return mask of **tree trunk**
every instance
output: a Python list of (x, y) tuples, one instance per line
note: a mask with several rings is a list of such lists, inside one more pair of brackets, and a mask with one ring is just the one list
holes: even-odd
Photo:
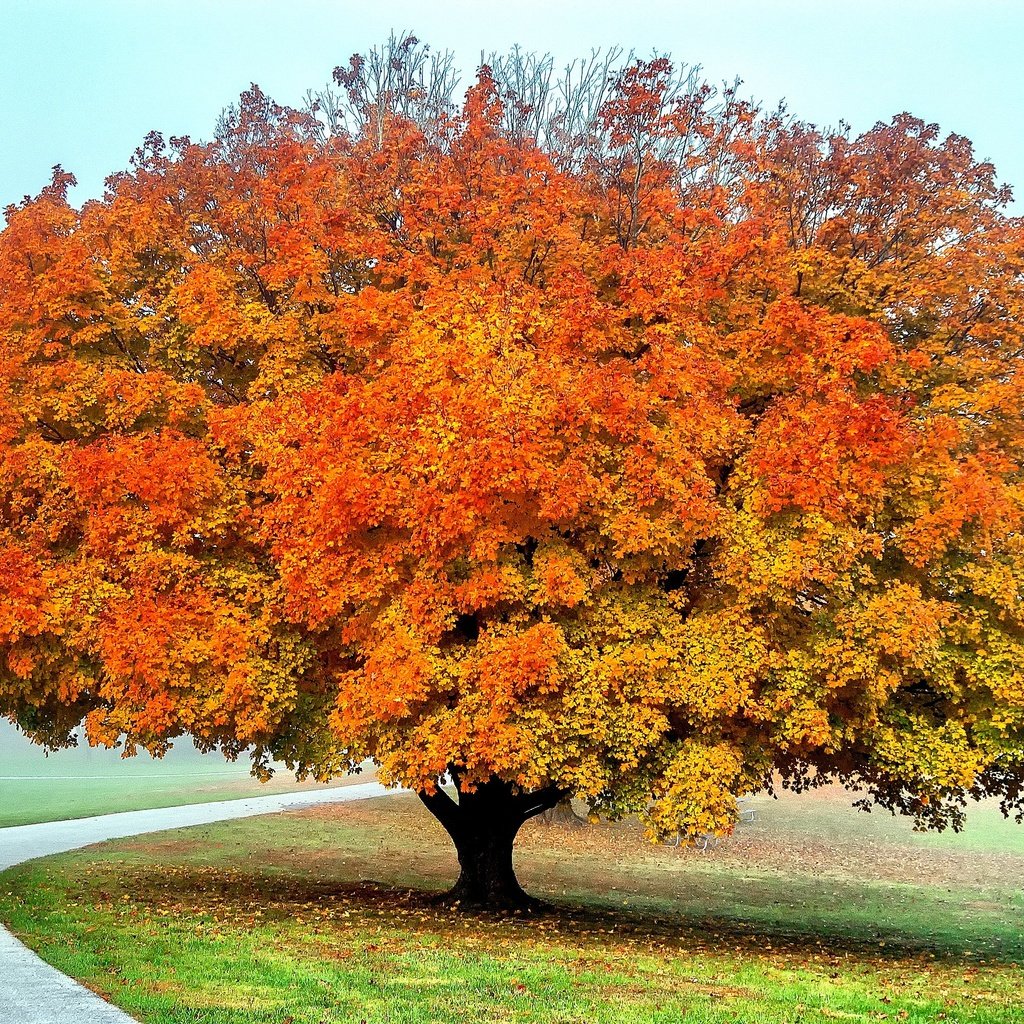
[(463, 790), (457, 771), (452, 773), (458, 792), (457, 802), (439, 787), (432, 794), (424, 791), (417, 795), (446, 830), (454, 843), (460, 864), (460, 876), (444, 900), (465, 909), (520, 910), (535, 906), (538, 902), (527, 895), (516, 878), (513, 863), (513, 850), (515, 838), (524, 821), (552, 806), (565, 796), (564, 791), (551, 787), (532, 793), (519, 793), (508, 783), (495, 779), (480, 784), (472, 791)]
[(541, 813), (540, 818), (545, 825), (559, 825), (573, 829), (579, 829), (587, 826), (589, 822), (576, 813), (569, 798), (565, 798), (554, 806)]
[(521, 907), (531, 903), (530, 899), (520, 885), (514, 871), (513, 860), (514, 835), (510, 828), (490, 834), (470, 833), (455, 841), (461, 873), (448, 896), (451, 901), (469, 907)]

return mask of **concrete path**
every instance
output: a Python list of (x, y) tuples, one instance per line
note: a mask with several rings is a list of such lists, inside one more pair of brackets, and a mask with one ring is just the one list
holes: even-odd
[[(79, 848), (106, 840), (317, 805), (364, 799), (393, 792), (374, 782), (327, 789), (177, 807), (117, 813), (75, 820), (0, 828), (0, 870), (38, 857)], [(16, 1024), (134, 1024), (134, 1020), (40, 959), (0, 926), (0, 1023)]]

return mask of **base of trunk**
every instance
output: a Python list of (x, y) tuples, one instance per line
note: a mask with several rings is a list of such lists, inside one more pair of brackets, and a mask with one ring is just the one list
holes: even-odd
[(504, 910), (524, 910), (540, 903), (527, 895), (516, 878), (513, 865), (513, 846), (515, 834), (511, 829), (502, 829), (486, 835), (473, 834), (460, 836), (456, 843), (460, 866), (460, 876), (448, 894), (449, 902), (466, 908)]
[(549, 904), (520, 890), (519, 894), (506, 893), (481, 897), (478, 893), (468, 892), (456, 885), (452, 889), (432, 897), (429, 902), (435, 906), (447, 908), (454, 911), (475, 914), (487, 914), (529, 916), (546, 912), (551, 908)]
[(590, 822), (576, 814), (570, 799), (566, 799), (538, 815), (538, 819), (546, 825), (558, 825), (573, 829), (580, 829), (586, 827)]
[(434, 814), (453, 840), (458, 855), (460, 874), (455, 886), (437, 901), (460, 909), (526, 913), (540, 909), (544, 905), (524, 892), (515, 875), (513, 864), (513, 846), (518, 831), (525, 821), (551, 807), (566, 795), (553, 787), (534, 793), (521, 793), (505, 782), (493, 779), (466, 790), (459, 786), (458, 772), (451, 772), (459, 789), (459, 800), (455, 801), (441, 788), (418, 794), (424, 805)]

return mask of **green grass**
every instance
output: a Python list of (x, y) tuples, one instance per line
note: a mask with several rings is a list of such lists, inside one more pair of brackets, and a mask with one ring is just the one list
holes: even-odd
[(150, 1024), (477, 1024), (730, 1022), (923, 1021), (1024, 1022), (1024, 894), (1024, 853), (1012, 828), (1000, 853), (986, 849), (1003, 827), (982, 807), (966, 836), (934, 842), (890, 820), (857, 815), (835, 794), (759, 802), (763, 818), (708, 855), (647, 845), (633, 823), (571, 831), (534, 824), (525, 829), (517, 862), (526, 888), (554, 903), (552, 912), (535, 920), (449, 914), (426, 898), (450, 882), (456, 866), (442, 834), (413, 798), (399, 797), (164, 833), (36, 862), (0, 876), (0, 918), (51, 961)]
[(813, 792), (795, 800), (791, 794), (782, 794), (783, 799), (775, 800), (765, 796), (754, 799), (751, 804), (770, 817), (775, 828), (780, 828), (804, 841), (827, 841), (838, 833), (840, 837), (855, 837), (858, 843), (878, 843), (883, 847), (908, 843), (919, 849), (973, 851), (1024, 856), (1024, 827), (1013, 819), (1004, 817), (1000, 812), (996, 801), (970, 803), (967, 809), (967, 828), (962, 832), (914, 832), (912, 820), (876, 808), (868, 814), (853, 807), (854, 794), (842, 800), (835, 789), (826, 789), (821, 799)]
[(265, 786), (251, 776), (247, 761), (227, 762), (221, 755), (198, 753), (188, 740), (179, 741), (167, 756), (157, 760), (145, 754), (123, 760), (117, 751), (80, 746), (46, 755), (42, 749), (30, 743), (11, 726), (0, 721), (0, 827), (89, 816), (120, 811), (181, 805), (316, 788), (316, 784), (299, 784), (284, 771)]

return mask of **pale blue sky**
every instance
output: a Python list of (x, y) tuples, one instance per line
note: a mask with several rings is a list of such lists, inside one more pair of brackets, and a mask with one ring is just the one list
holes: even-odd
[(1002, 179), (1018, 185), (1017, 210), (1024, 209), (1024, 4), (1016, 0), (717, 0), (589, 0), (506, 0), (502, 3), (316, 0), (63, 0), (0, 0), (0, 207), (46, 184), (50, 166), (59, 161), (79, 178), (78, 201), (100, 193), (105, 175), (123, 166), (148, 129), (206, 138), (222, 108), (254, 80), (281, 102), (297, 104), (307, 88), (325, 84), (333, 67), (396, 30), (410, 29), (436, 49), (451, 48), (470, 72), (481, 50), (505, 49), (515, 42), (565, 58), (614, 42), (647, 53), (655, 47), (685, 61), (702, 64), (711, 80), (742, 76), (746, 93), (771, 103), (785, 97), (794, 113), (823, 125), (844, 118), (861, 129), (904, 109), (973, 139), (979, 155), (994, 160)]

